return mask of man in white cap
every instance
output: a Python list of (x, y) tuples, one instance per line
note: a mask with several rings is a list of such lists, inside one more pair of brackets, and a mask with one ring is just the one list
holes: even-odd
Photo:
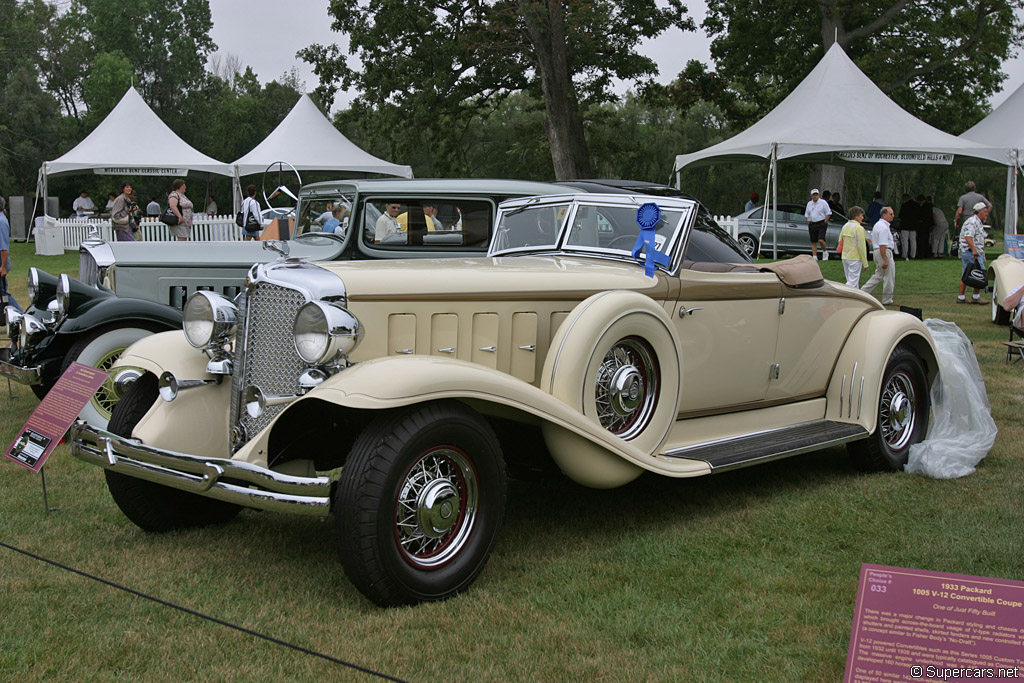
[(817, 250), (820, 243), (822, 251), (822, 260), (828, 260), (828, 249), (826, 240), (827, 228), (832, 211), (827, 202), (821, 199), (819, 190), (815, 188), (811, 192), (811, 199), (807, 204), (805, 210), (805, 216), (808, 226), (813, 258), (817, 259)]
[[(976, 261), (980, 264), (982, 270), (985, 270), (985, 258), (984, 249), (986, 234), (983, 222), (988, 216), (990, 209), (986, 201), (980, 201), (972, 206), (973, 215), (967, 218), (961, 229), (959, 241), (959, 250), (963, 267), (962, 273)], [(962, 279), (959, 284), (959, 291), (957, 303), (966, 303), (965, 292), (966, 286)], [(974, 289), (971, 304), (983, 304), (988, 303), (980, 299), (980, 289)]]

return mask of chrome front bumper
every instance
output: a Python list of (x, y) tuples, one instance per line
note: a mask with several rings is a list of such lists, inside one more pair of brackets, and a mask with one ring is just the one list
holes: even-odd
[(42, 384), (42, 379), (41, 374), (42, 366), (20, 366), (10, 362), (10, 347), (0, 348), (0, 376), (8, 377), (21, 384), (28, 385), (38, 385)]
[(106, 469), (207, 497), (256, 509), (326, 517), (330, 513), (331, 481), (327, 476), (301, 477), (282, 474), (245, 462), (228, 459), (207, 458), (149, 447), (134, 439), (122, 437), (91, 426), (78, 420), (68, 432), (73, 456)]

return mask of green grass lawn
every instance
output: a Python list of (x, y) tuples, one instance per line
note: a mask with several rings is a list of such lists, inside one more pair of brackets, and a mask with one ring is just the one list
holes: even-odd
[[(497, 681), (520, 680), (838, 681), (843, 674), (861, 562), (1024, 580), (1021, 550), (1024, 490), (1024, 370), (1004, 364), (1007, 329), (990, 324), (988, 307), (955, 304), (959, 260), (897, 262), (896, 301), (958, 324), (975, 343), (999, 432), (994, 448), (971, 477), (939, 481), (907, 474), (862, 474), (852, 468), (842, 447), (712, 477), (674, 481), (649, 474), (620, 489), (596, 492), (562, 480), (511, 483), (505, 523), (487, 568), (469, 591), (447, 602), (385, 611), (369, 604), (346, 579), (333, 549), (333, 521), (247, 511), (222, 527), (160, 535), (147, 535), (124, 518), (107, 493), (101, 470), (73, 459), (62, 445), (46, 465), (51, 513), (44, 512), (39, 476), (5, 460), (0, 466), (0, 540), (168, 601), (388, 674), (411, 680)], [(0, 547), (0, 680), (111, 680), (354, 680), (365, 675), (150, 602)], [(6, 448), (38, 402), (27, 388), (0, 382), (0, 443)], [(24, 274), (28, 266), (77, 272), (77, 255), (34, 257), (30, 246), (14, 245), (14, 291), (24, 305)], [(840, 261), (821, 263), (826, 278), (843, 281)]]

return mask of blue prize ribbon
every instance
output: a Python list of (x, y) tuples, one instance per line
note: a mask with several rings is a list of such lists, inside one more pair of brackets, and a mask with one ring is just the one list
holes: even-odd
[(655, 203), (645, 203), (637, 211), (637, 223), (641, 229), (632, 250), (632, 256), (639, 261), (641, 249), (647, 248), (644, 261), (646, 275), (653, 278), (656, 266), (669, 267), (670, 259), (668, 255), (658, 250), (655, 243), (656, 226), (661, 222), (660, 209)]

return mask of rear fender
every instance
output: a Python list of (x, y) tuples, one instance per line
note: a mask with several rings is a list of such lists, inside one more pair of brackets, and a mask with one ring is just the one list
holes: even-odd
[(889, 358), (899, 344), (908, 345), (924, 361), (929, 388), (938, 376), (937, 353), (929, 331), (920, 320), (908, 314), (894, 311), (872, 311), (865, 315), (853, 329), (848, 337), (834, 369), (826, 394), (827, 402), (826, 419), (859, 424), (871, 433), (875, 431), (882, 378)]

